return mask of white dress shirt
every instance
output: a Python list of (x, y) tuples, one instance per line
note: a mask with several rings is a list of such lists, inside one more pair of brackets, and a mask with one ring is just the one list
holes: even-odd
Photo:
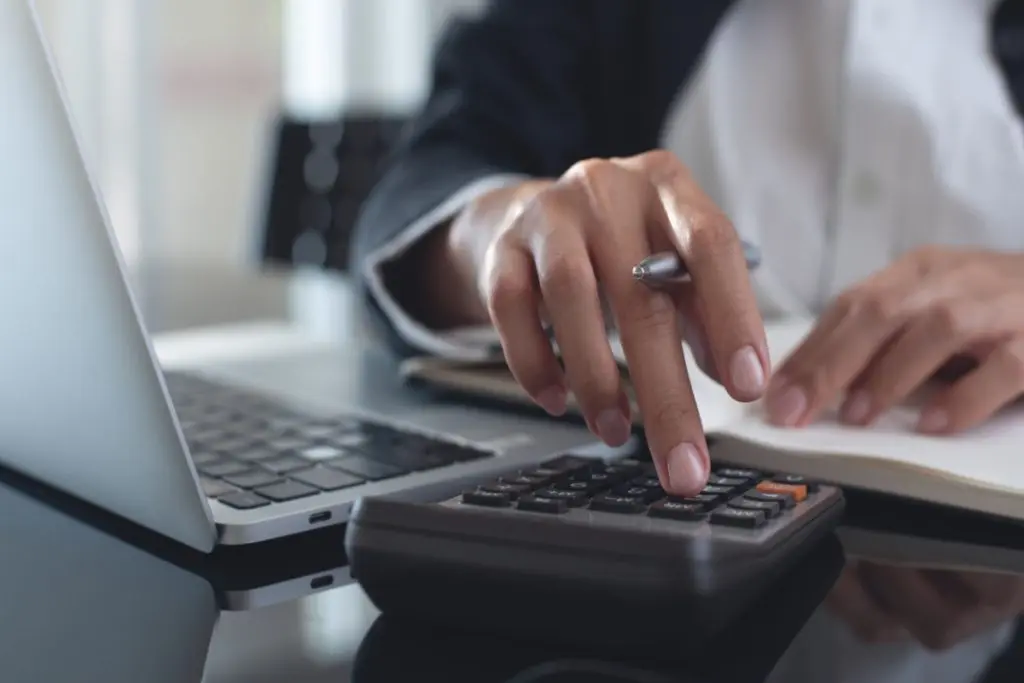
[[(731, 218), (742, 235), (762, 247), (763, 262), (753, 279), (765, 314), (803, 314), (819, 310), (831, 297), (914, 247), (929, 244), (966, 244), (1005, 249), (1024, 249), (1024, 141), (1021, 124), (999, 70), (989, 54), (988, 15), (995, 0), (747, 0), (736, 5), (711, 43), (704, 66), (668, 115), (662, 145), (678, 154)], [(490, 328), (432, 333), (401, 310), (384, 286), (380, 267), (479, 195), (522, 178), (512, 175), (478, 179), (370, 257), (365, 265), (372, 292), (405, 340), (425, 353), (475, 360), (494, 355), (496, 337)]]
[[(995, 0), (745, 0), (726, 18), (710, 45), (705, 62), (675, 106), (665, 126), (663, 146), (678, 153), (735, 224), (741, 235), (761, 247), (764, 259), (753, 281), (766, 316), (817, 312), (829, 299), (915, 247), (932, 244), (965, 245), (1024, 251), (1024, 134), (1006, 85), (989, 52), (989, 15)], [(786, 681), (967, 681), (1005, 646), (1011, 625), (982, 634), (946, 655), (931, 654), (912, 643), (881, 648), (860, 646), (836, 620), (820, 612), (777, 672)], [(484, 192), (521, 179), (512, 176), (481, 179), (414, 224), (366, 263), (371, 288), (404, 339), (425, 353), (469, 359), (492, 355), (495, 338), (491, 329), (431, 333), (399, 309), (382, 284), (379, 267)]]

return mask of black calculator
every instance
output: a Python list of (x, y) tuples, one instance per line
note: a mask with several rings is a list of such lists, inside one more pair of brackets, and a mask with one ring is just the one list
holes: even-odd
[(355, 508), (346, 533), (346, 547), (353, 576), (380, 610), (531, 637), (609, 642), (686, 643), (692, 647), (713, 634), (765, 587), (835, 528), (844, 506), (840, 489), (783, 473), (769, 473), (741, 467), (715, 466), (704, 491), (691, 498), (670, 497), (661, 487), (652, 462), (639, 459), (604, 460), (565, 454), (531, 469), (512, 471), (439, 503), (412, 503), (381, 497), (362, 499)]

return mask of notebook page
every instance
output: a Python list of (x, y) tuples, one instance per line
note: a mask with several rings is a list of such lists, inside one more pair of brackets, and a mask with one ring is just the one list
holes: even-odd
[[(773, 426), (765, 418), (762, 403), (743, 406), (744, 417), (730, 425), (729, 434), (782, 451), (800, 451), (807, 457), (863, 457), (933, 470), (953, 479), (1024, 494), (1024, 405), (1015, 405), (976, 429), (957, 435), (932, 437), (918, 434), (915, 429), (920, 413), (917, 407), (897, 407), (881, 417), (869, 428), (850, 427), (839, 422), (835, 410), (828, 412), (814, 424), (802, 429), (786, 429)], [(777, 367), (795, 348), (811, 329), (812, 321), (794, 320), (768, 327), (768, 335), (773, 364)]]
[(919, 411), (900, 407), (891, 411), (869, 428), (850, 427), (837, 422), (834, 412), (803, 429), (785, 429), (772, 426), (765, 419), (760, 405), (748, 406), (747, 418), (733, 423), (728, 431), (734, 436), (779, 450), (804, 453), (793, 457), (839, 457), (846, 461), (846, 456), (868, 458), (932, 470), (954, 480), (1024, 494), (1024, 406), (1014, 406), (981, 426), (963, 434), (933, 437), (914, 433)]

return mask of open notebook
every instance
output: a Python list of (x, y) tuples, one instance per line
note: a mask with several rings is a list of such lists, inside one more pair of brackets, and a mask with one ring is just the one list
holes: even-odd
[[(773, 427), (764, 418), (761, 402), (746, 404), (733, 400), (721, 387), (697, 368), (687, 347), (691, 379), (706, 432), (717, 439), (714, 458), (750, 467), (790, 472), (843, 485), (852, 486), (1024, 520), (1024, 406), (1014, 405), (981, 427), (962, 435), (930, 437), (914, 433), (919, 410), (910, 405), (895, 408), (868, 429), (844, 426), (835, 420), (834, 411), (808, 427), (796, 430)], [(403, 376), (460, 393), (515, 403), (531, 402), (501, 363), (464, 364), (430, 358), (412, 358), (402, 365)], [(809, 331), (811, 323), (803, 320), (768, 325), (769, 352), (777, 366)], [(620, 361), (628, 390), (628, 376), (620, 348), (613, 338), (613, 348)], [(639, 412), (634, 404), (634, 416), (639, 421)]]

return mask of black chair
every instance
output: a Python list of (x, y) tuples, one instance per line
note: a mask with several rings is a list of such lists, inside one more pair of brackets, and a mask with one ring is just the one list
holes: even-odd
[(281, 116), (273, 129), (268, 177), (264, 185), (262, 226), (260, 231), (259, 260), (264, 265), (289, 267), (303, 265), (343, 271), (347, 270), (350, 236), (361, 205), (377, 181), (383, 165), (405, 122), (401, 117), (369, 114), (348, 115), (335, 120), (313, 121)]

